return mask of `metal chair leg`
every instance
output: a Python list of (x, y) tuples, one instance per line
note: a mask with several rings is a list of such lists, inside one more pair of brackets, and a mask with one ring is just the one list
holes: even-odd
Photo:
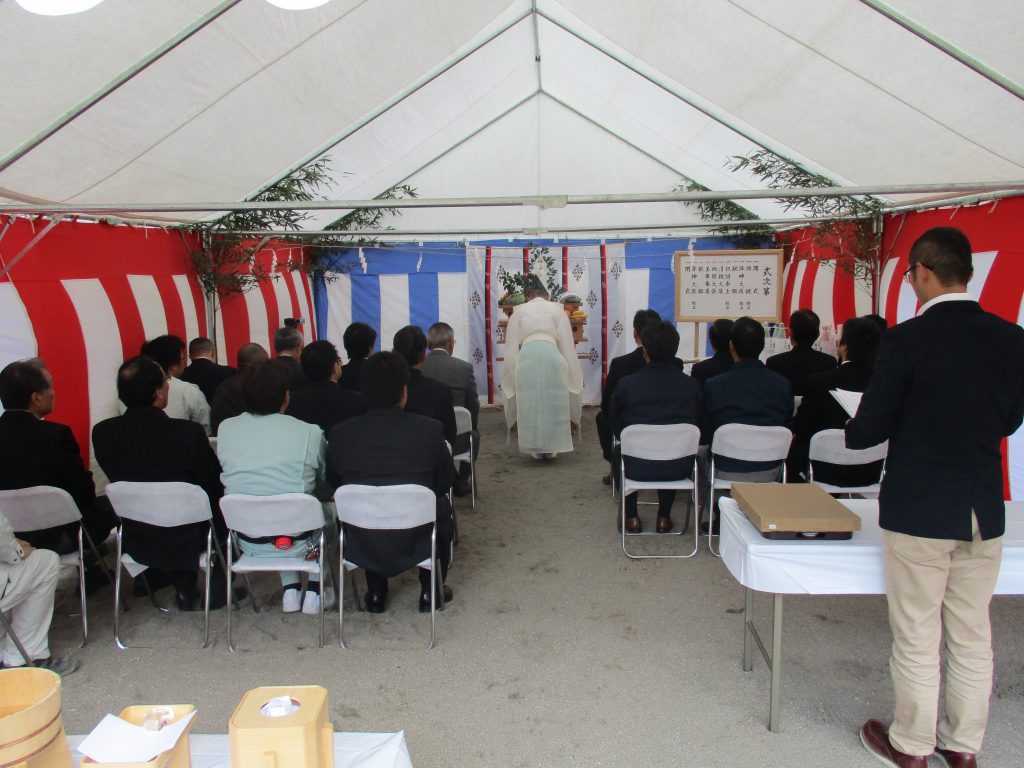
[[(343, 632), (344, 628), (344, 579), (342, 578), (338, 584), (338, 610), (339, 614), (338, 625), (339, 631), (338, 635), (339, 645), (342, 649), (346, 649)], [(339, 570), (344, 574), (344, 532), (343, 527), (339, 523)], [(352, 579), (352, 588), (356, 600), (357, 610), (359, 606), (359, 597), (354, 575), (354, 571), (351, 571)]]
[[(78, 533), (79, 575), (79, 587), (82, 629), (82, 641), (79, 648), (86, 646), (88, 640), (88, 621), (85, 576), (85, 567), (83, 541), (83, 527), (80, 523)], [(103, 567), (101, 561), (100, 566)]]
[(114, 607), (113, 636), (115, 647), (122, 650), (128, 648), (121, 640), (119, 636), (119, 617), (121, 601), (121, 589), (123, 565), (121, 561), (122, 553), (122, 530), (118, 528), (116, 539), (116, 564), (114, 593)]
[(14, 631), (12, 623), (1, 609), (0, 611), (0, 620), (7, 634), (11, 639), (28, 666), (33, 666), (34, 661)]
[[(209, 645), (210, 625), (209, 616), (210, 609), (211, 577), (214, 565), (212, 558), (212, 524), (208, 530), (207, 538), (206, 561), (204, 591), (204, 639), (201, 648), (207, 648)], [(233, 606), (227, 605), (228, 612), (231, 612)], [(229, 588), (228, 592), (230, 600), (230, 577), (228, 581)]]

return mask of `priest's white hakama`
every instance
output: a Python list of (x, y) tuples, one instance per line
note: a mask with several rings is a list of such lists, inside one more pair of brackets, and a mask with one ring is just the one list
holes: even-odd
[(573, 450), (571, 423), (580, 424), (583, 379), (568, 317), (561, 305), (537, 298), (515, 308), (506, 329), (505, 357), (501, 380), (501, 388), (505, 401), (505, 415), (508, 426), (517, 425), (518, 445), (521, 452), (535, 455), (565, 453)]

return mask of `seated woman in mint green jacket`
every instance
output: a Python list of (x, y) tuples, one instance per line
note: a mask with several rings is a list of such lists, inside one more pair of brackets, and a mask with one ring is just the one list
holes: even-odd
[[(217, 452), (223, 471), (221, 478), (226, 494), (244, 494), (262, 496), (292, 493), (308, 493), (324, 501), (330, 498), (331, 492), (326, 483), (325, 468), (326, 440), (320, 428), (284, 414), (289, 404), (290, 373), (279, 361), (264, 361), (247, 370), (241, 389), (246, 412), (222, 422), (218, 432)], [(244, 553), (260, 557), (281, 557), (296, 556), (305, 552), (314, 532), (305, 537), (271, 537), (255, 540), (238, 535), (239, 545)], [(300, 610), (301, 578), (299, 572), (286, 571), (280, 573), (283, 589), (282, 607), (285, 614)], [(317, 614), (320, 607), (320, 583), (311, 575), (301, 609), (304, 614)], [(333, 538), (334, 517), (325, 514), (328, 542)], [(334, 605), (333, 590), (324, 589), (324, 609)], [(286, 521), (282, 520), (282, 533), (288, 533)]]

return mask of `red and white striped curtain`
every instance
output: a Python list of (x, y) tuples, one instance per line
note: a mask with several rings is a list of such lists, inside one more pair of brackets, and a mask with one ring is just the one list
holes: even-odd
[[(38, 356), (45, 360), (54, 378), (56, 396), (54, 413), (48, 419), (71, 426), (88, 465), (91, 460), (90, 435), (93, 424), (116, 414), (116, 371), (124, 360), (137, 354), (144, 340), (169, 332), (187, 341), (198, 336), (209, 336), (207, 303), (189, 260), (189, 251), (197, 246), (197, 241), (180, 233), (148, 228), (114, 227), (92, 223), (61, 222), (25, 253), (25, 249), (47, 222), (18, 219), (10, 221), (0, 216), (0, 270), (11, 267), (0, 281), (0, 368), (15, 360)], [(216, 336), (221, 362), (234, 363), (238, 347), (253, 340), (269, 348), (269, 338), (285, 317), (303, 317), (308, 340), (314, 338), (310, 286), (304, 272), (288, 271), (289, 260), (302, 258), (300, 250), (265, 248), (258, 257), (281, 276), (246, 294), (229, 300), (216, 313)]]

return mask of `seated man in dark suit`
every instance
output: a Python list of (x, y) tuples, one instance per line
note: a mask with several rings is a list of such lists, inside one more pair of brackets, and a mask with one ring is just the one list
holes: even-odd
[(211, 404), (211, 424), (212, 434), (216, 437), (220, 424), (225, 420), (239, 415), (246, 410), (244, 401), (241, 394), (242, 386), (246, 372), (253, 366), (269, 359), (268, 353), (261, 345), (254, 343), (242, 345), (237, 354), (238, 372), (218, 386)]
[[(640, 333), (647, 324), (653, 322), (660, 322), (661, 319), (657, 312), (651, 309), (640, 309), (633, 316), (633, 337), (636, 347), (632, 352), (614, 358), (610, 363), (602, 391), (601, 406), (595, 417), (599, 440), (605, 460), (611, 461), (612, 442), (612, 430), (609, 424), (609, 410), (612, 396), (619, 382), (624, 378), (640, 370), (645, 364), (641, 342)], [(611, 475), (606, 475), (603, 479), (606, 484), (611, 482)]]
[[(338, 424), (329, 435), (327, 475), (334, 485), (358, 484), (378, 486), (416, 484), (430, 489), (436, 494), (438, 535), (437, 548), (441, 561), (441, 584), (447, 571), (454, 528), (451, 508), (446, 494), (456, 476), (439, 421), (405, 410), (409, 369), (403, 357), (395, 353), (381, 352), (369, 358), (362, 370), (363, 398), (369, 412)], [(417, 532), (396, 531), (372, 532), (348, 527), (345, 552), (357, 560), (367, 558), (379, 563), (380, 571), (366, 570), (367, 591), (366, 610), (379, 614), (384, 611), (388, 577), (399, 573), (430, 557), (430, 541)], [(430, 573), (420, 570), (420, 611), (430, 611)], [(451, 587), (444, 585), (440, 596), (442, 604), (452, 600)]]
[[(480, 443), (480, 435), (478, 429), (478, 418), (480, 402), (472, 364), (464, 360), (454, 357), (455, 338), (452, 327), (448, 323), (437, 322), (428, 329), (427, 337), (429, 352), (422, 366), (422, 374), (428, 378), (439, 381), (450, 388), (454, 407), (465, 407), (470, 413), (472, 428), (471, 432), (474, 458), (479, 455)], [(469, 449), (470, 434), (458, 435), (452, 452), (460, 455)], [(469, 463), (463, 463), (460, 476), (463, 481), (468, 479)], [(469, 492), (468, 484), (463, 482), (459, 490), (460, 495)]]
[(336, 348), (330, 341), (320, 340), (305, 346), (301, 354), (301, 365), (310, 384), (291, 394), (286, 414), (305, 422), (318, 425), (327, 434), (333, 426), (351, 417), (365, 413), (361, 395), (340, 387), (338, 382), (342, 374), (342, 364)]
[(422, 329), (414, 325), (408, 325), (396, 332), (393, 342), (393, 351), (404, 358), (410, 370), (407, 401), (405, 405), (405, 410), (435, 419), (441, 423), (445, 440), (454, 447), (457, 432), (452, 395), (449, 387), (424, 375), (422, 369), (426, 357), (427, 341)]
[(292, 393), (307, 385), (308, 381), (302, 369), (300, 358), (304, 343), (303, 333), (293, 325), (287, 325), (276, 330), (274, 334), (273, 344), (276, 358), (287, 366), (291, 375), (292, 385), (290, 389)]
[[(635, 424), (698, 424), (701, 413), (701, 387), (674, 364), (674, 360), (679, 344), (679, 335), (672, 323), (656, 321), (648, 323), (641, 332), (641, 350), (646, 361), (645, 367), (622, 379), (611, 396), (609, 418), (612, 429), (617, 437), (625, 427)], [(640, 480), (683, 480), (692, 474), (692, 458), (668, 461), (653, 461), (627, 457), (625, 469), (628, 476)], [(675, 496), (675, 490), (658, 490), (659, 502), (656, 531), (665, 534), (673, 529), (670, 513)], [(641, 532), (641, 523), (637, 513), (637, 494), (633, 492), (625, 497), (627, 532)], [(612, 462), (617, 470), (620, 459), (620, 450), (616, 445)]]
[(789, 380), (794, 396), (802, 396), (805, 391), (805, 383), (808, 376), (820, 371), (834, 369), (837, 364), (836, 359), (830, 355), (813, 349), (813, 344), (817, 341), (820, 331), (820, 319), (811, 309), (799, 309), (790, 316), (790, 334), (792, 345), (792, 350), (769, 357), (765, 363), (768, 369), (782, 375)]
[(690, 376), (702, 385), (709, 379), (727, 371), (732, 367), (733, 360), (729, 350), (729, 340), (734, 322), (730, 319), (717, 319), (708, 330), (708, 339), (715, 353), (714, 355), (693, 365)]
[[(168, 417), (163, 409), (167, 401), (168, 385), (161, 367), (149, 357), (139, 356), (124, 362), (117, 374), (118, 396), (126, 407), (125, 414), (99, 422), (93, 429), (93, 444), (97, 461), (111, 481), (158, 482), (185, 482), (200, 486), (209, 497), (215, 521), (220, 521), (217, 534), (223, 543), (225, 531), (218, 504), (223, 491), (220, 479), (220, 464), (202, 427), (194, 422)], [(124, 524), (124, 550), (139, 562), (168, 571), (175, 589), (178, 608), (185, 611), (202, 610), (201, 595), (196, 583), (199, 554), (205, 552), (207, 524), (199, 523), (163, 528), (125, 519)], [(225, 576), (216, 567), (211, 575), (211, 608), (222, 608), (226, 602)]]
[(361, 392), (361, 369), (367, 358), (373, 351), (377, 335), (376, 331), (367, 324), (360, 322), (354, 322), (347, 327), (343, 335), (343, 344), (349, 361), (344, 366), (340, 385), (357, 392)]
[[(40, 359), (12, 362), (0, 372), (0, 399), (5, 410), (0, 417), (0, 489), (9, 490), (45, 485), (61, 488), (72, 496), (81, 514), (84, 529), (98, 546), (104, 541), (116, 524), (116, 519), (106, 499), (96, 499), (92, 474), (84, 466), (78, 443), (68, 426), (43, 420), (54, 410), (55, 396), (52, 377)], [(49, 549), (61, 554), (77, 551), (77, 523), (56, 528), (16, 533), (17, 537), (40, 549)], [(96, 563), (90, 562), (87, 589), (106, 577)]]
[[(748, 316), (736, 320), (730, 336), (730, 350), (734, 363), (730, 370), (707, 381), (704, 389), (705, 427), (702, 431), (702, 441), (710, 445), (716, 430), (724, 424), (735, 423), (759, 426), (788, 426), (792, 413), (792, 396), (789, 382), (782, 376), (770, 370), (758, 359), (765, 346), (765, 333), (762, 324)], [(772, 480), (778, 476), (781, 465), (769, 462), (749, 462), (732, 459), (716, 459), (716, 470), (723, 478), (756, 481)]]
[[(842, 334), (837, 349), (841, 363), (838, 368), (819, 372), (808, 377), (805, 394), (792, 423), (794, 437), (788, 462), (788, 481), (794, 482), (807, 473), (809, 444), (812, 436), (823, 430), (844, 428), (849, 416), (830, 393), (835, 388), (864, 393), (871, 378), (874, 362), (881, 336), (877, 324), (867, 317), (849, 319), (842, 325)], [(883, 461), (861, 466), (845, 466), (815, 462), (815, 480), (839, 486), (860, 486), (879, 482)]]
[(218, 364), (215, 357), (216, 351), (214, 344), (210, 339), (203, 337), (198, 337), (189, 342), (188, 353), (191, 363), (185, 369), (181, 375), (181, 380), (198, 386), (206, 398), (207, 402), (212, 404), (214, 393), (218, 386), (224, 381), (238, 372), (232, 367)]

